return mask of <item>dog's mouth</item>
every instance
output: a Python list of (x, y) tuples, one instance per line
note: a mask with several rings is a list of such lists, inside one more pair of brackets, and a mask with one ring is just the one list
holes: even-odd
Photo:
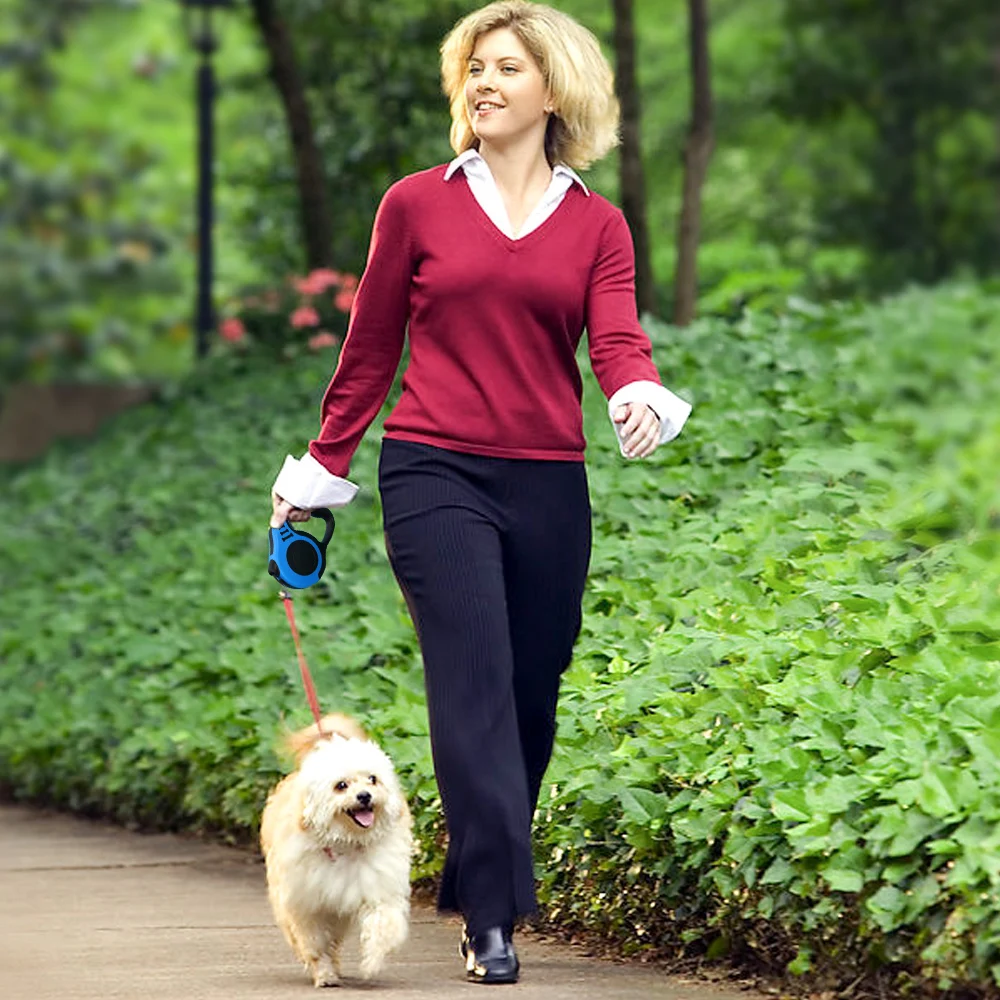
[(356, 824), (364, 828), (369, 828), (373, 824), (374, 818), (374, 811), (369, 807), (361, 807), (351, 810), (347, 810), (347, 814), (351, 817)]

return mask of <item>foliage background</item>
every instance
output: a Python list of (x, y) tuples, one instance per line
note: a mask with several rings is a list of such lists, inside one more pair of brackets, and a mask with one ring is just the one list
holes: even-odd
[[(792, 292), (821, 297), (865, 294), (960, 273), (994, 273), (1000, 262), (1000, 18), (985, 0), (960, 0), (958, 6), (913, 0), (904, 19), (879, 3), (821, 4), (811, 0), (716, 0), (711, 7), (711, 47), (717, 142), (706, 188), (700, 265), (701, 314), (735, 315), (744, 305), (777, 306)], [(195, 178), (193, 78), (196, 58), (185, 39), (179, 5), (151, 0), (55, 0), (44, 6), (12, 0), (0, 10), (0, 106), (8, 123), (0, 135), (2, 330), (0, 390), (16, 376), (171, 377), (190, 365)], [(477, 0), (283, 0), (317, 126), (334, 211), (336, 266), (357, 275), (363, 266), (374, 205), (393, 177), (449, 158), (447, 108), (438, 86), (436, 45), (445, 32)], [(246, 286), (276, 283), (302, 268), (293, 172), (285, 123), (246, 4), (220, 17), (217, 185), (218, 295), (223, 315), (235, 311)], [(669, 315), (683, 138), (689, 109), (685, 5), (636, 0), (635, 16), (653, 263), (661, 315)], [(611, 52), (611, 5), (605, 0), (565, 0), (560, 6), (583, 20)], [(587, 181), (614, 201), (618, 195), (614, 154), (590, 171)]]
[[(544, 789), (536, 844), (547, 916), (561, 925), (597, 931), (629, 953), (746, 957), (843, 985), (865, 967), (898, 988), (989, 987), (1000, 979), (998, 732), (1000, 728), (1000, 414), (991, 403), (1000, 389), (1000, 293), (959, 286), (905, 295), (876, 307), (791, 305), (787, 315), (700, 321), (684, 334), (651, 322), (656, 361), (676, 389), (696, 401), (691, 431), (641, 464), (619, 461), (603, 400), (581, 349), (595, 543), (576, 655), (563, 687), (558, 748)], [(309, 721), (292, 650), (266, 563), (261, 501), (276, 470), (260, 458), (305, 446), (330, 360), (306, 351), (284, 363), (241, 351), (220, 356), (186, 382), (182, 394), (124, 417), (91, 449), (62, 448), (2, 482), (9, 503), (34, 515), (0, 527), (5, 626), (0, 642), (0, 791), (142, 825), (202, 828), (242, 840), (253, 835), (266, 791), (281, 770), (273, 748), (280, 725)], [(325, 579), (297, 598), (303, 640), (325, 705), (358, 713), (393, 752), (413, 801), (421, 846), (417, 874), (431, 877), (441, 865), (443, 832), (429, 752), (418, 645), (384, 552), (375, 470), (381, 421), (399, 396), (398, 381), (351, 467), (363, 490), (339, 519)]]
[[(986, 3), (913, 0), (904, 19), (877, 2), (718, 0), (712, 6), (717, 145), (705, 194), (699, 323), (682, 331), (645, 317), (664, 383), (696, 403), (689, 428), (646, 463), (622, 463), (610, 447), (604, 403), (582, 354), (595, 546), (576, 658), (564, 684), (557, 746), (536, 844), (547, 918), (563, 928), (587, 930), (643, 956), (747, 959), (847, 993), (865, 975), (880, 989), (1000, 996), (1000, 790), (996, 775), (1000, 646), (1000, 347), (998, 271), (1000, 98), (990, 52), (1000, 52), (1000, 20)], [(176, 5), (143, 0), (10, 0), (0, 15), (0, 389), (21, 378), (154, 379), (162, 386), (157, 402), (120, 420), (90, 448), (64, 445), (26, 468), (1, 467), (0, 792), (146, 826), (197, 828), (242, 841), (252, 836), (265, 792), (282, 767), (272, 748), (279, 724), (308, 720), (271, 582), (264, 573), (262, 501), (282, 456), (305, 446), (337, 348), (312, 350), (267, 313), (264, 352), (219, 342), (208, 362), (193, 369), (194, 66)], [(316, 116), (335, 209), (337, 267), (358, 275), (377, 198), (398, 174), (449, 158), (446, 107), (437, 92), (435, 44), (468, 0), (285, 0)], [(415, 807), (421, 842), (418, 873), (431, 878), (440, 865), (443, 834), (430, 761), (418, 645), (384, 553), (375, 480), (380, 419), (358, 449), (352, 475), (367, 487), (338, 519), (336, 564), (300, 601), (302, 630), (325, 700), (365, 716), (401, 765)], [(286, 131), (245, 6), (222, 20), (218, 122), (218, 291), (222, 316), (251, 318), (245, 297), (272, 294), (290, 312), (301, 255)], [(662, 315), (668, 315), (687, 95), (684, 5), (636, 0), (654, 270)], [(609, 42), (612, 10), (603, 0), (561, 3)], [(618, 198), (614, 156), (586, 177), (601, 193)]]

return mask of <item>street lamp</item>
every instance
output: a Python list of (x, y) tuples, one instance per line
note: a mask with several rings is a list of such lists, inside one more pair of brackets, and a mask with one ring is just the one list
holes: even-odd
[(198, 120), (198, 181), (197, 204), (198, 230), (198, 273), (195, 311), (196, 357), (203, 358), (208, 350), (210, 333), (214, 327), (215, 318), (212, 297), (213, 265), (212, 231), (213, 223), (213, 170), (215, 77), (211, 59), (218, 46), (218, 38), (212, 31), (213, 10), (231, 7), (234, 0), (180, 0), (183, 7), (183, 25), (189, 42), (202, 58), (196, 72), (197, 116)]

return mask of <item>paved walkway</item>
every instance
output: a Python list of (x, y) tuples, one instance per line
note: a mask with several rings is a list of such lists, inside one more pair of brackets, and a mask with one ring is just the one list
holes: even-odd
[[(169, 835), (139, 835), (105, 824), (13, 806), (0, 806), (0, 999), (15, 1000), (302, 1000), (317, 994), (270, 918), (262, 862), (250, 852)], [(526, 1000), (754, 1000), (751, 992), (666, 975), (658, 970), (585, 958), (571, 948), (518, 937), (522, 974), (519, 985), (492, 988), (466, 983), (457, 950), (459, 923), (437, 917), (431, 908), (414, 907), (410, 939), (373, 985), (349, 979), (343, 987), (323, 994), (338, 997), (386, 995), (394, 1000), (470, 997), (485, 989), (493, 1000), (508, 996)], [(356, 951), (347, 948), (344, 969), (348, 978), (356, 968)]]

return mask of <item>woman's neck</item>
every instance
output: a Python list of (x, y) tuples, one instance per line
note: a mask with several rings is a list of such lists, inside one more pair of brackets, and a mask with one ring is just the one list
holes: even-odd
[(552, 169), (545, 155), (544, 147), (534, 146), (530, 149), (496, 149), (481, 142), (479, 152), (486, 162), (495, 181), (501, 190), (516, 198), (523, 197), (540, 186), (547, 186), (552, 176)]

